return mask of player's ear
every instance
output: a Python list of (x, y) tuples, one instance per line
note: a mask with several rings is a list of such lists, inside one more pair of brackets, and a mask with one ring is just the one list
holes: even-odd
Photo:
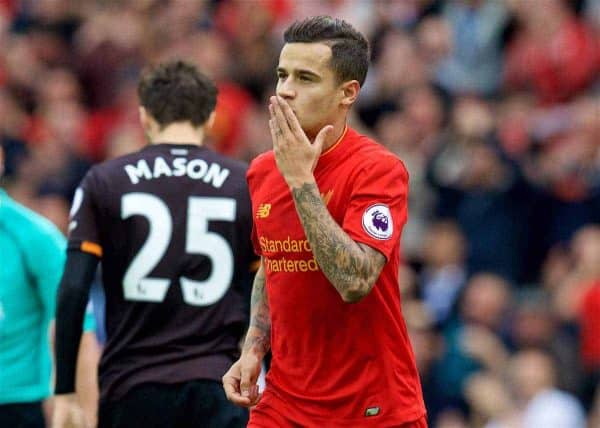
[(341, 88), (342, 92), (342, 97), (341, 101), (340, 101), (342, 105), (349, 107), (354, 104), (359, 94), (360, 90), (360, 83), (356, 80), (352, 80), (343, 83)]
[(142, 128), (146, 131), (149, 129), (150, 125), (149, 116), (146, 110), (143, 106), (139, 106), (139, 117)]

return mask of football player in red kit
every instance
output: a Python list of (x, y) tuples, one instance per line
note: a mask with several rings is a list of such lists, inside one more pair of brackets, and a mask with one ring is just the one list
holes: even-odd
[[(381, 145), (347, 126), (347, 113), (358, 97), (368, 69), (369, 47), (365, 37), (344, 21), (327, 17), (313, 17), (293, 24), (286, 32), (277, 70), (277, 94), (270, 99), (270, 122), (273, 150), (253, 160), (247, 175), (252, 202), (253, 222), (253, 245), (263, 261), (253, 284), (250, 325), (241, 356), (222, 379), (229, 400), (243, 406), (253, 406), (248, 427), (426, 427), (426, 417), (419, 378), (401, 309), (398, 282), (401, 232), (407, 218), (408, 174), (401, 161)], [(264, 355), (270, 349), (273, 355), (264, 393), (259, 397), (256, 382)]]

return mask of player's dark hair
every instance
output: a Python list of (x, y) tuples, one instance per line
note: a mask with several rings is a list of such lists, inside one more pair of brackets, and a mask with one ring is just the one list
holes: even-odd
[(145, 71), (138, 84), (138, 94), (141, 104), (162, 127), (175, 122), (190, 121), (195, 127), (204, 124), (215, 109), (217, 96), (217, 89), (213, 81), (201, 72), (193, 64), (180, 60), (160, 64)]
[(358, 31), (348, 23), (343, 20), (326, 16), (316, 16), (297, 21), (287, 28), (284, 34), (284, 42), (289, 43), (323, 43), (329, 45), (332, 51), (331, 66), (339, 82), (343, 82), (356, 79), (362, 87), (368, 71), (370, 51), (367, 39)]

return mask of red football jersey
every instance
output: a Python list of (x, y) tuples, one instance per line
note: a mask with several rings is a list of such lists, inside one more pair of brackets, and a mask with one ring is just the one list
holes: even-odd
[(417, 419), (425, 413), (420, 383), (406, 327), (401, 314), (398, 280), (400, 235), (407, 218), (408, 173), (400, 160), (382, 146), (348, 128), (340, 140), (320, 157), (314, 173), (322, 197), (333, 218), (353, 240), (366, 244), (385, 255), (387, 262), (371, 293), (358, 303), (346, 304), (321, 271), (312, 253), (299, 219), (289, 188), (276, 166), (272, 151), (256, 157), (247, 173), (254, 219), (252, 240), (256, 251), (263, 256), (272, 327), (271, 346), (273, 358), (267, 377), (267, 386), (257, 409), (256, 416), (273, 411), (303, 426), (392, 426)]

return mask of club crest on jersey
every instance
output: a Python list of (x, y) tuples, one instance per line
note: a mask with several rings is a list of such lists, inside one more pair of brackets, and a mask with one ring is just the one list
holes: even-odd
[(256, 215), (257, 218), (264, 218), (268, 217), (270, 212), (271, 206), (271, 204), (265, 203), (261, 204), (260, 204), (257, 210)]
[(393, 223), (390, 211), (387, 205), (381, 204), (374, 204), (365, 210), (362, 219), (362, 224), (365, 231), (371, 236), (380, 240), (387, 240), (393, 235)]

